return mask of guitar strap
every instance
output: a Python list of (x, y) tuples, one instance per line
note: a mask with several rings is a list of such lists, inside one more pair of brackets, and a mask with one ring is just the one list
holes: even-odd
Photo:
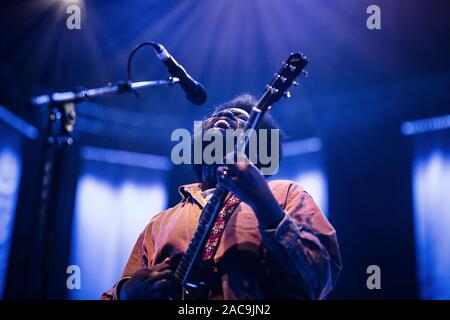
[(202, 253), (202, 258), (204, 261), (208, 261), (212, 260), (215, 255), (222, 235), (226, 225), (233, 212), (237, 208), (241, 201), (233, 194), (232, 194), (220, 211), (205, 245), (204, 249)]

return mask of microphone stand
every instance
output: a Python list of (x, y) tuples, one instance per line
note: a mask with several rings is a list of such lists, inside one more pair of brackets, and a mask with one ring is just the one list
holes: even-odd
[[(110, 96), (150, 88), (165, 86), (172, 86), (179, 83), (179, 78), (172, 77), (166, 80), (143, 81), (139, 82), (122, 81), (98, 88), (53, 93), (49, 95), (42, 95), (31, 98), (30, 104), (33, 109), (48, 108), (50, 111), (45, 136), (45, 146), (40, 176), (38, 199), (38, 209), (36, 223), (36, 231), (35, 246), (32, 253), (33, 277), (33, 283), (27, 285), (30, 298), (44, 299), (49, 297), (50, 293), (48, 284), (53, 273), (53, 248), (56, 240), (55, 236), (57, 216), (64, 210), (60, 196), (64, 187), (63, 172), (68, 169), (64, 164), (65, 152), (68, 146), (73, 144), (72, 134), (74, 130), (76, 121), (76, 111), (75, 104), (95, 97)], [(56, 274), (67, 270), (55, 270)]]
[(179, 83), (179, 79), (175, 77), (171, 77), (166, 80), (156, 80), (135, 82), (127, 81), (118, 81), (117, 83), (98, 88), (89, 89), (85, 89), (74, 91), (58, 92), (48, 95), (42, 95), (31, 98), (31, 108), (39, 108), (47, 106), (51, 104), (57, 104), (59, 105), (69, 103), (75, 103), (97, 97), (116, 95), (129, 92), (134, 92), (141, 89), (165, 86), (172, 86)]

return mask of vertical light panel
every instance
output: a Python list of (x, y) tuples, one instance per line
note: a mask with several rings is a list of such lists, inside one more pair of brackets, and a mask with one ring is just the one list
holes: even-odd
[(85, 160), (80, 178), (77, 187), (70, 263), (79, 266), (81, 271), (81, 289), (75, 289), (69, 290), (69, 298), (74, 299), (98, 299), (103, 291), (110, 289), (119, 278), (138, 236), (143, 230), (152, 217), (164, 209), (167, 203), (167, 195), (165, 181), (166, 170), (153, 169), (148, 166), (152, 160), (151, 156), (121, 151), (93, 148), (83, 151), (82, 156)]
[(11, 239), (13, 234), (14, 221), (22, 172), (22, 149), (24, 137), (32, 140), (37, 138), (38, 134), (37, 129), (12, 113), (2, 106), (0, 106), (0, 299), (4, 297), (4, 293), (7, 274), (8, 263), (10, 254)]
[(417, 261), (419, 282), (421, 297), (425, 299), (450, 299), (450, 195), (450, 129), (419, 134), (412, 137), (414, 155), (412, 170), (413, 206), (414, 206)]
[(320, 151), (322, 146), (320, 138), (315, 137), (311, 138), (288, 142), (283, 145), (283, 151), (284, 157), (281, 164), (279, 173), (273, 178), (278, 179), (286, 179), (295, 181), (305, 189), (313, 198), (316, 203), (327, 216), (328, 214), (328, 184), (326, 174), (324, 173), (323, 156)]
[(316, 203), (321, 209), (325, 215), (328, 215), (328, 201), (327, 182), (326, 177), (321, 169), (317, 168), (312, 168), (308, 170), (300, 170), (300, 173), (296, 176), (294, 180), (304, 188), (313, 198)]
[(2, 147), (0, 144), (0, 299), (3, 298), (4, 290), (6, 279), (7, 271), (11, 240), (13, 229), (15, 213), (16, 208), (21, 171), (21, 158), (17, 150), (7, 147)]

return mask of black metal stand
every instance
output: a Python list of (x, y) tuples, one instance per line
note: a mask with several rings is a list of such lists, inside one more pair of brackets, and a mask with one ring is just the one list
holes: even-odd
[(34, 252), (31, 253), (34, 267), (34, 282), (31, 297), (45, 300), (48, 296), (48, 285), (51, 272), (53, 250), (55, 238), (55, 221), (62, 208), (60, 193), (63, 187), (64, 170), (69, 169), (64, 167), (64, 155), (67, 149), (73, 142), (72, 134), (75, 128), (76, 118), (75, 104), (82, 101), (95, 97), (115, 95), (147, 88), (174, 85), (180, 81), (176, 78), (170, 78), (166, 80), (135, 82), (120, 82), (100, 88), (54, 93), (50, 95), (37, 96), (31, 99), (31, 107), (36, 108), (49, 108), (50, 112), (46, 131), (45, 146), (40, 177), (38, 214)]
[(35, 250), (33, 253), (33, 261), (35, 276), (35, 281), (32, 295), (38, 298), (43, 299), (47, 298), (49, 275), (51, 271), (51, 263), (55, 231), (55, 221), (58, 214), (61, 203), (60, 192), (63, 187), (62, 179), (63, 177), (63, 162), (65, 150), (73, 143), (72, 135), (76, 119), (75, 104), (72, 102), (53, 106), (50, 112), (46, 131), (45, 146), (40, 177), (38, 211), (38, 217), (36, 229)]
[(129, 92), (135, 92), (142, 89), (165, 86), (172, 86), (179, 83), (179, 79), (175, 77), (171, 77), (166, 80), (157, 80), (134, 82), (124, 81), (120, 81), (114, 84), (98, 88), (61, 92), (54, 93), (50, 95), (42, 95), (31, 98), (30, 105), (34, 108), (39, 108), (46, 107), (50, 105), (61, 104), (72, 102), (76, 103), (96, 97), (116, 95)]

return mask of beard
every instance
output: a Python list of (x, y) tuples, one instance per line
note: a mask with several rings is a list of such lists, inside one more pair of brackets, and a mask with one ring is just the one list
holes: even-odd
[(219, 165), (218, 164), (214, 164), (210, 165), (203, 164), (202, 167), (202, 189), (205, 190), (212, 188), (214, 188), (217, 184), (217, 169)]

